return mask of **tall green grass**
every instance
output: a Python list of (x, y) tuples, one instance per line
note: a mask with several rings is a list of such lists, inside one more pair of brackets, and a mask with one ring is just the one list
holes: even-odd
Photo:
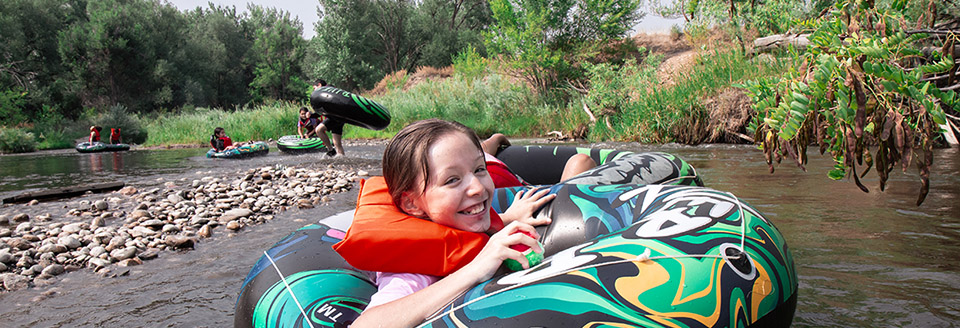
[(549, 118), (553, 109), (539, 105), (539, 99), (524, 86), (500, 74), (488, 74), (474, 78), (466, 78), (460, 75), (438, 80), (430, 80), (416, 85), (405, 91), (398, 88), (389, 90), (381, 96), (370, 97), (391, 112), (391, 125), (386, 129), (378, 132), (355, 128), (345, 132), (347, 137), (376, 137), (381, 138), (390, 137), (409, 123), (428, 118), (438, 118), (457, 121), (473, 128), (482, 136), (497, 132), (517, 136), (526, 136), (535, 135), (551, 124), (543, 118)]
[(16, 128), (12, 128), (0, 127), (0, 153), (18, 153), (35, 151), (37, 144), (36, 140), (33, 134), (22, 129)]
[(189, 112), (173, 113), (165, 114), (147, 120), (146, 127), (148, 138), (144, 145), (150, 146), (155, 145), (185, 144), (192, 145), (207, 145), (215, 127), (223, 127), (228, 136), (235, 141), (266, 140), (271, 138), (275, 140), (284, 135), (296, 134), (296, 125), (300, 108), (303, 104), (288, 102), (276, 102), (255, 107), (249, 110), (227, 111), (216, 109), (198, 108)]

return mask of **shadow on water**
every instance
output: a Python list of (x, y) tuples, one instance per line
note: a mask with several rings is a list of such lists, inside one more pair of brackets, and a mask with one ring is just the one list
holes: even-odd
[[(645, 151), (661, 151), (676, 154), (694, 165), (708, 187), (733, 193), (769, 217), (784, 234), (795, 259), (801, 285), (794, 327), (874, 327), (878, 326), (949, 327), (960, 321), (960, 214), (960, 152), (956, 149), (937, 149), (931, 176), (930, 192), (923, 206), (915, 206), (920, 183), (913, 166), (905, 174), (895, 169), (885, 191), (881, 192), (874, 171), (863, 181), (871, 193), (860, 192), (852, 181), (830, 181), (825, 174), (833, 164), (830, 158), (811, 152), (806, 172), (784, 161), (772, 175), (755, 146), (638, 146), (634, 144), (604, 143), (592, 147)], [(180, 254), (165, 252), (159, 258), (130, 269), (129, 275), (115, 278), (99, 278), (88, 269), (70, 273), (53, 286), (0, 295), (0, 315), (16, 326), (231, 326), (234, 303), (242, 280), (263, 249), (300, 226), (353, 207), (357, 189), (335, 196), (332, 203), (314, 209), (285, 211), (268, 224), (246, 228), (238, 233), (221, 233), (200, 243), (196, 250)], [(23, 188), (45, 188), (60, 181), (130, 179), (139, 183), (156, 183), (156, 179), (194, 179), (195, 171), (232, 170), (278, 164), (293, 165), (330, 161), (320, 157), (271, 155), (248, 161), (211, 161), (202, 157), (205, 150), (160, 150), (158, 154), (131, 152), (117, 160), (110, 154), (101, 154), (98, 160), (78, 154), (63, 154), (47, 160), (43, 156), (16, 164), (26, 167), (59, 166), (64, 168), (12, 177), (4, 167), (1, 191)], [(371, 162), (379, 160), (383, 145), (350, 147), (350, 155)], [(0, 157), (0, 166), (7, 166), (11, 157)]]

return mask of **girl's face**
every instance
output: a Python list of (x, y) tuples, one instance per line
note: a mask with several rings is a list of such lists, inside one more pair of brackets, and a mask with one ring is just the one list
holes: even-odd
[(309, 118), (309, 112), (305, 111), (301, 111), (299, 114), (299, 116), (301, 120), (305, 120)]
[(426, 217), (432, 221), (446, 226), (466, 231), (483, 232), (489, 229), (490, 225), (489, 213), (494, 187), (492, 180), (487, 171), (483, 154), (464, 133), (449, 133), (439, 138), (427, 151), (428, 174), (425, 191), (417, 196), (419, 190), (406, 192), (402, 196), (402, 203), (405, 211), (416, 216)]
[(225, 129), (224, 131), (220, 131), (217, 135), (219, 137), (224, 137), (225, 135)]

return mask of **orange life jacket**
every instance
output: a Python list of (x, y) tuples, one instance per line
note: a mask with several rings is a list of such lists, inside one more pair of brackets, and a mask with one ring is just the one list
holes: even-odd
[[(344, 239), (332, 246), (349, 264), (360, 270), (388, 272), (427, 274), (437, 276), (446, 276), (467, 264), (480, 252), (489, 238), (487, 234), (460, 230), (408, 215), (399, 210), (393, 203), (383, 177), (373, 177), (362, 182), (353, 221)], [(491, 229), (496, 230), (502, 229), (503, 224), (499, 216), (491, 208)]]

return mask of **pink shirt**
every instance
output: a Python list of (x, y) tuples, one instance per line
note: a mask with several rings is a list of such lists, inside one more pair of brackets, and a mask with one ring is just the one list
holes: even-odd
[(385, 304), (416, 292), (438, 281), (442, 277), (422, 274), (404, 273), (377, 272), (375, 282), (378, 287), (378, 291), (371, 296), (371, 300), (366, 309)]

